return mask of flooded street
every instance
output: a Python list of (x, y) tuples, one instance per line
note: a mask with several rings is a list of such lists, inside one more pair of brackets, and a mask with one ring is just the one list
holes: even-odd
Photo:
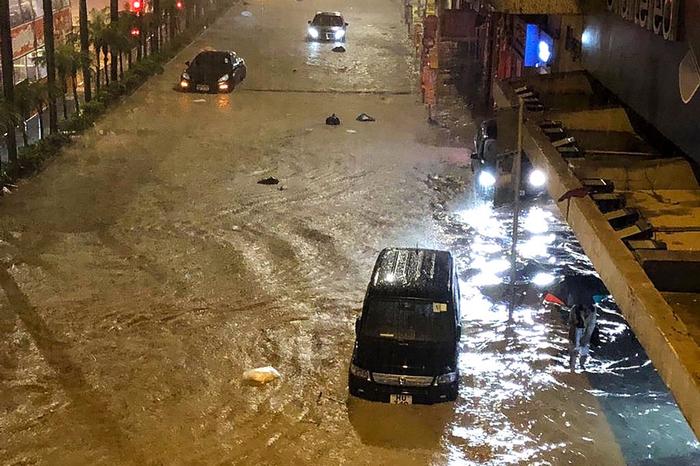
[[(235, 7), (171, 63), (45, 169), (0, 201), (0, 464), (451, 464), (691, 465), (700, 463), (700, 445), (630, 330), (611, 302), (600, 316), (601, 344), (593, 347), (587, 375), (568, 371), (566, 314), (539, 305), (542, 287), (568, 270), (591, 270), (590, 264), (550, 200), (525, 204), (522, 216), (520, 300), (510, 311), (503, 282), (508, 280), (511, 211), (473, 199), (466, 150), (453, 148), (427, 119), (415, 91), (412, 57), (399, 0), (370, 1), (253, 0)], [(393, 406), (347, 398), (347, 373), (355, 326), (375, 258), (384, 246), (417, 246), (450, 249), (457, 259), (462, 295), (461, 385), (457, 402), (431, 406)], [(236, 50), (248, 63), (248, 79), (230, 95), (181, 94), (173, 90), (184, 63), (204, 47)], [(317, 10), (341, 9), (349, 23), (346, 53), (331, 52), (333, 45), (304, 42), (306, 23)], [(241, 377), (245, 369), (273, 365), (283, 377), (263, 387), (245, 385)], [(334, 111), (344, 122), (340, 127), (325, 126), (324, 119)], [(281, 180), (277, 187), (256, 184), (269, 175)], [(376, 123), (354, 121), (362, 111), (376, 118)]]

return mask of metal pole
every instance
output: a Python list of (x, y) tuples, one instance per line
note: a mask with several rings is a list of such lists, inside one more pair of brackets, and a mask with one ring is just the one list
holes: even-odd
[(512, 298), (511, 309), (515, 307), (517, 270), (516, 271), (517, 261), (517, 251), (518, 229), (520, 205), (520, 190), (522, 155), (523, 125), (524, 113), (524, 102), (522, 98), (519, 99), (517, 142), (517, 150), (514, 158), (512, 174), (513, 178), (513, 189), (514, 193), (513, 214), (512, 241), (511, 250), (511, 276)]

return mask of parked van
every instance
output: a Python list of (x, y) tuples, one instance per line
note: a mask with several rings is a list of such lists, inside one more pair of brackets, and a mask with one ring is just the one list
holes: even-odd
[(400, 404), (429, 403), (455, 400), (458, 392), (458, 345), (461, 335), (458, 279), (452, 255), (447, 251), (390, 248), (382, 251), (377, 259), (366, 294), (361, 315), (356, 322), (356, 338), (349, 371), (349, 390), (351, 395), (371, 400)]

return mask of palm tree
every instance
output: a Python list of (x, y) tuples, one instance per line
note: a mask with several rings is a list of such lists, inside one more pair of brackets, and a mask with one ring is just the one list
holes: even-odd
[(100, 88), (100, 64), (101, 52), (105, 46), (105, 32), (107, 28), (106, 14), (104, 10), (100, 10), (92, 9), (90, 13), (90, 34), (92, 43), (95, 50), (96, 59), (95, 63), (96, 69), (96, 88), (98, 92)]
[(162, 14), (160, 4), (160, 0), (152, 0), (153, 10), (154, 29), (155, 33), (153, 37), (153, 51), (157, 53), (159, 51), (160, 45), (161, 26), (162, 20)]
[(90, 102), (92, 95), (91, 82), (90, 59), (89, 53), (90, 41), (89, 37), (90, 33), (89, 28), (88, 19), (87, 0), (79, 0), (79, 19), (80, 41), (81, 63), (84, 85), (84, 97), (86, 102)]
[(56, 61), (56, 68), (60, 85), (63, 113), (64, 119), (68, 119), (68, 114), (66, 96), (68, 89), (68, 76), (72, 75), (72, 71), (74, 67), (75, 55), (74, 45), (69, 40), (57, 46), (55, 55)]
[(32, 89), (31, 93), (33, 96), (33, 102), (38, 115), (39, 129), (39, 135), (40, 139), (43, 139), (45, 135), (45, 130), (43, 120), (44, 109), (50, 97), (51, 93), (47, 83), (43, 81), (38, 81), (30, 84)]
[[(110, 14), (110, 26), (116, 27), (119, 19), (118, 6), (118, 0), (110, 0), (110, 4), (109, 8)], [(113, 81), (117, 81), (117, 63), (116, 50), (110, 46), (111, 65), (110, 74)]]
[(25, 80), (15, 85), (15, 108), (23, 120), (20, 124), (24, 146), (29, 146), (26, 124), (26, 121), (30, 118), (32, 113), (36, 107), (36, 102), (38, 97), (36, 94), (36, 88), (30, 84), (29, 80)]
[[(11, 33), (10, 13), (8, 0), (0, 0), (0, 53), (1, 67), (3, 79), (3, 93), (6, 100), (9, 103), (8, 108), (12, 107), (14, 103), (14, 84), (13, 61), (13, 55)], [(11, 162), (17, 162), (17, 152), (16, 137), (14, 125), (7, 132), (7, 140), (8, 157)]]
[(120, 52), (119, 58), (120, 60), (120, 77), (123, 78), (123, 55), (126, 54), (128, 67), (130, 67), (132, 63), (132, 51), (139, 43), (131, 33), (132, 29), (138, 25), (138, 19), (134, 13), (127, 11), (123, 11), (120, 15), (118, 26), (118, 34), (116, 44)]
[[(0, 131), (5, 132), (9, 135), (12, 134), (14, 135), (16, 127), (20, 124), (21, 118), (14, 109), (14, 105), (3, 98), (0, 102)], [(15, 153), (14, 157), (9, 159), (11, 170), (15, 170), (17, 166), (17, 159), (16, 144), (15, 147)]]
[[(55, 64), (54, 26), (53, 9), (52, 0), (43, 0), (43, 6), (44, 12), (43, 23), (46, 61), (47, 67), (47, 84), (50, 90), (55, 88), (56, 73)], [(58, 121), (56, 103), (52, 93), (49, 93), (49, 129), (52, 134), (58, 131)]]

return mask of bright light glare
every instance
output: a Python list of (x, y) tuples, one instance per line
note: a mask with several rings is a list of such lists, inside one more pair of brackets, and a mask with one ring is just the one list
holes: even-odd
[(183, 81), (180, 82), (180, 86), (183, 88), (187, 88), (189, 85), (189, 83), (188, 82), (183, 80)]
[(228, 90), (228, 84), (226, 83), (220, 83), (218, 86), (220, 90)]
[(538, 188), (543, 187), (546, 182), (546, 176), (543, 171), (536, 169), (530, 172), (528, 180), (531, 186)]
[(481, 187), (487, 188), (491, 187), (496, 183), (496, 179), (494, 175), (489, 172), (485, 171), (481, 171), (479, 175), (478, 181)]
[(311, 37), (315, 39), (319, 37), (319, 33), (318, 30), (312, 27), (309, 27), (308, 29), (308, 33)]
[(540, 287), (549, 285), (553, 283), (556, 277), (550, 273), (541, 272), (537, 274), (531, 279), (533, 284)]
[(335, 39), (342, 39), (345, 35), (346, 31), (342, 29), (335, 31)]
[(542, 62), (547, 63), (551, 57), (551, 52), (549, 44), (548, 44), (544, 41), (540, 41), (538, 45), (538, 57)]

